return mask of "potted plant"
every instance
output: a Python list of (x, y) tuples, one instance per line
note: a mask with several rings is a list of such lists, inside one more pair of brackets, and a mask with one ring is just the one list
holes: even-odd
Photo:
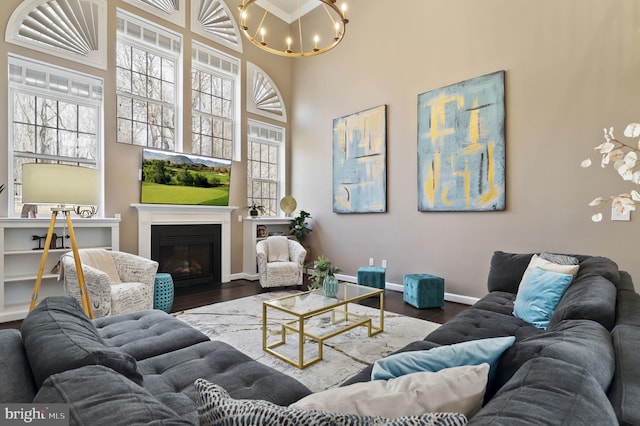
[(261, 212), (261, 214), (265, 214), (267, 209), (263, 206), (258, 204), (254, 201), (251, 202), (253, 203), (245, 208), (249, 211), (249, 216), (255, 217), (259, 215)]
[(290, 235), (294, 235), (298, 241), (302, 244), (308, 233), (313, 232), (308, 226), (307, 219), (311, 217), (310, 213), (303, 210), (301, 210), (297, 216), (290, 221), (289, 225)]
[[(332, 278), (336, 285), (336, 292), (337, 290), (337, 281), (335, 278), (335, 273), (342, 271), (338, 268), (332, 265), (332, 261), (323, 255), (320, 255), (314, 263), (313, 269), (314, 271), (314, 277), (311, 283), (308, 287), (311, 290), (322, 288), (327, 278)], [(326, 293), (331, 293), (331, 291), (327, 292), (325, 290), (325, 294), (330, 297), (335, 297), (335, 292), (331, 295)]]

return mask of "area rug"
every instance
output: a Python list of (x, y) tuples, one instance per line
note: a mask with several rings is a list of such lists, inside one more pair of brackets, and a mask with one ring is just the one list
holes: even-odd
[[(213, 340), (219, 340), (229, 344), (256, 360), (277, 370), (294, 377), (315, 392), (335, 387), (374, 361), (391, 353), (413, 341), (422, 339), (440, 325), (438, 324), (390, 312), (385, 312), (384, 331), (369, 338), (366, 327), (358, 327), (324, 341), (322, 360), (302, 370), (295, 367), (262, 350), (262, 302), (287, 295), (296, 291), (273, 291), (230, 301), (218, 303), (173, 314), (179, 319), (201, 331)], [(379, 310), (355, 304), (349, 306), (349, 311), (368, 316), (377, 324)], [(268, 326), (270, 340), (279, 332), (279, 317), (276, 311), (270, 310)], [(305, 352), (317, 352), (317, 343), (308, 340), (305, 344)], [(287, 347), (296, 343), (295, 335), (287, 335)], [(293, 350), (289, 350), (289, 355), (297, 355), (297, 345)], [(279, 346), (278, 351), (287, 354), (287, 348)]]

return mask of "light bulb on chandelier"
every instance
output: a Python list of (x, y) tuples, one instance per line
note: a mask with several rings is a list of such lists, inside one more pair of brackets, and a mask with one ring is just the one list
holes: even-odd
[[(257, 0), (243, 0), (239, 7), (242, 31), (249, 41), (256, 46), (271, 53), (283, 56), (292, 57), (312, 56), (324, 53), (334, 48), (344, 38), (346, 25), (349, 21), (346, 17), (346, 4), (338, 7), (335, 0), (317, 0), (328, 16), (328, 20), (319, 15), (322, 12), (313, 12), (317, 14), (305, 20), (303, 32), (303, 17), (301, 13), (299, 1), (296, 19), (290, 22), (284, 21), (271, 11), (272, 2), (269, 1), (267, 7), (256, 3)], [(279, 37), (275, 35), (284, 24), (288, 24), (286, 37)], [(257, 6), (265, 7), (262, 12)], [(290, 35), (292, 31), (297, 34)]]

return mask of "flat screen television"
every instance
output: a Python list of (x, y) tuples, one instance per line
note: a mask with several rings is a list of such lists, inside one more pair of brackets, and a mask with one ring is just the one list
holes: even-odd
[(185, 154), (143, 149), (142, 160), (141, 203), (154, 204), (202, 205), (217, 206), (228, 206), (231, 171), (231, 161), (222, 159)]

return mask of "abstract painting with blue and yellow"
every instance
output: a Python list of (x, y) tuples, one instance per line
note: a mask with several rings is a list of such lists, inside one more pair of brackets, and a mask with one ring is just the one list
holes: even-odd
[(504, 70), (423, 93), (418, 96), (418, 211), (488, 211), (505, 210), (505, 141)]
[(333, 120), (333, 211), (337, 213), (365, 213), (386, 212), (386, 104), (370, 109)]

